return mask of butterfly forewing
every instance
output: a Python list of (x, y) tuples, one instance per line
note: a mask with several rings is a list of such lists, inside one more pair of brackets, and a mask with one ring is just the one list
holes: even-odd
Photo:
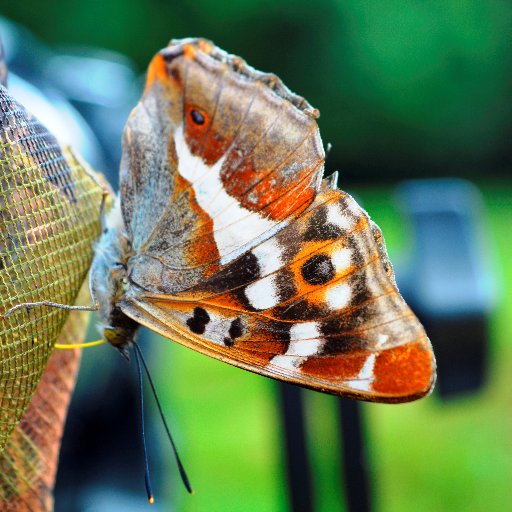
[[(350, 196), (336, 189), (331, 178), (321, 183), (324, 156), (314, 111), (305, 101), (289, 92), (276, 77), (257, 72), (204, 41), (190, 40), (175, 43), (157, 55), (150, 66), (145, 93), (126, 128), (121, 181), (124, 219), (134, 253), (127, 263), (130, 284), (120, 305), (122, 310), (136, 321), (196, 350), (255, 372), (331, 393), (384, 402), (406, 401), (425, 395), (431, 389), (435, 372), (434, 358), (424, 330), (398, 292), (380, 230)], [(150, 178), (160, 187), (156, 196)]]
[[(123, 212), (136, 256), (132, 263), (133, 278), (142, 288), (158, 292), (179, 290), (218, 272), (225, 263), (235, 259), (257, 240), (279, 229), (283, 221), (305, 209), (314, 198), (323, 170), (323, 150), (311, 107), (301, 110), (280, 95), (281, 84), (273, 91), (263, 82), (268, 76), (254, 72), (248, 76), (236, 71), (233, 59), (219, 51), (204, 52), (192, 45), (179, 45), (163, 51), (155, 57), (150, 67), (148, 85), (140, 104), (134, 111), (126, 129), (121, 182)], [(160, 275), (159, 281), (145, 279), (148, 266)], [(155, 184), (162, 193), (152, 201)], [(148, 175), (155, 180), (151, 185)], [(166, 119), (161, 113), (169, 113)]]

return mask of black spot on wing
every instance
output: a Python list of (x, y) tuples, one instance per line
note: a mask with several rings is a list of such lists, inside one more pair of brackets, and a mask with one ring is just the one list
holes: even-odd
[(257, 258), (253, 253), (249, 251), (220, 271), (211, 277), (204, 283), (200, 285), (201, 288), (215, 293), (221, 293), (238, 288), (259, 278), (260, 276), (260, 269)]
[(240, 337), (243, 333), (243, 326), (240, 318), (236, 318), (231, 324), (228, 333), (229, 337), (225, 337), (223, 341), (226, 346), (233, 346), (235, 339)]
[(242, 327), (242, 323), (240, 319), (236, 317), (236, 319), (232, 321), (230, 328), (228, 332), (229, 335), (231, 339), (235, 339), (241, 336), (243, 332)]
[(304, 234), (304, 241), (322, 241), (335, 240), (341, 237), (343, 233), (341, 228), (327, 221), (327, 213), (326, 206), (322, 205), (315, 210), (312, 214), (307, 228)]
[(307, 283), (314, 285), (322, 285), (333, 279), (336, 273), (335, 269), (330, 257), (325, 254), (315, 254), (304, 263), (301, 268), (301, 272), (302, 276)]
[(192, 120), (195, 124), (200, 125), (204, 124), (205, 120), (205, 119), (202, 113), (195, 109), (191, 111), (191, 118)]
[(193, 317), (187, 319), (186, 323), (189, 328), (193, 333), (202, 335), (205, 331), (206, 327), (210, 320), (210, 316), (206, 310), (200, 307), (196, 307), (193, 312)]

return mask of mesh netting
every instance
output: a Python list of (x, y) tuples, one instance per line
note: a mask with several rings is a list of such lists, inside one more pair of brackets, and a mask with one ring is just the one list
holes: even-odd
[[(94, 240), (98, 237), (101, 229), (99, 217), (102, 189), (70, 151), (61, 151), (56, 140), (41, 124), (10, 97), (4, 88), (0, 86), (0, 314), (16, 304), (46, 300), (66, 304), (73, 304), (91, 263)], [(23, 414), (41, 378), (55, 342), (68, 316), (68, 312), (58, 308), (36, 307), (31, 309), (20, 309), (7, 318), (0, 317), (0, 453)]]
[[(13, 432), (0, 456), (0, 509), (4, 512), (19, 512), (29, 510), (33, 512), (45, 512), (53, 510), (53, 500), (52, 493), (56, 472), (61, 438), (68, 404), (74, 384), (79, 362), (79, 350), (55, 350), (51, 356), (39, 384), (21, 421)], [(62, 344), (82, 342), (88, 318), (87, 313), (75, 311), (71, 313), (58, 340)]]

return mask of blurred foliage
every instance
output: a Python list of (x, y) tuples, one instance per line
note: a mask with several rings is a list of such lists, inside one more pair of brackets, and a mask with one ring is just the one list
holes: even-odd
[(1, 14), (27, 26), (45, 42), (96, 45), (125, 53), (134, 59), (142, 72), (154, 53), (172, 38), (200, 35), (211, 39), (224, 49), (240, 55), (257, 68), (275, 72), (295, 91), (304, 96), (323, 113), (320, 124), (324, 141), (334, 143), (327, 167), (341, 169), (344, 177), (352, 180), (389, 179), (418, 176), (505, 173), (511, 162), (508, 139), (512, 123), (511, 87), (512, 83), (512, 46), (510, 40), (512, 21), (512, 5), (504, 0), (388, 0), (384, 2), (364, 0), (291, 0), (272, 2), (268, 0), (179, 0), (174, 2), (162, 0), (51, 0), (47, 2), (0, 0)]

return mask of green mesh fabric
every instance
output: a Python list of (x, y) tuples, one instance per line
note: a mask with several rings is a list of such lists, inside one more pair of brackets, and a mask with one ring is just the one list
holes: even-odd
[[(7, 90), (0, 86), (0, 315), (9, 308), (20, 303), (48, 300), (64, 304), (73, 304), (91, 263), (94, 242), (100, 234), (99, 212), (102, 196), (102, 189), (83, 165), (69, 150), (62, 151), (54, 137), (33, 117), (8, 95)], [(0, 316), (0, 452), (23, 415), (41, 377), (56, 340), (68, 316), (68, 311), (50, 307), (36, 307), (31, 309), (21, 309), (6, 318)]]
[[(53, 508), (53, 491), (61, 439), (68, 405), (74, 385), (80, 358), (80, 349), (72, 350), (54, 350), (45, 369), (41, 380), (24, 415), (14, 431), (0, 456), (0, 511), (5, 512), (50, 512)], [(80, 311), (72, 311), (58, 339), (61, 344), (80, 343), (84, 338), (89, 314)], [(83, 286), (80, 294), (82, 303), (88, 300), (88, 286)]]

